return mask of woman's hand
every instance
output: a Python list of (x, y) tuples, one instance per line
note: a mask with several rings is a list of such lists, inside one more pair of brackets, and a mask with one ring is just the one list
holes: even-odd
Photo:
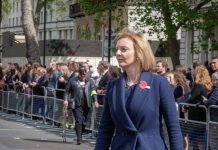
[(68, 101), (66, 100), (65, 99), (63, 105), (64, 103), (64, 107), (68, 107)]

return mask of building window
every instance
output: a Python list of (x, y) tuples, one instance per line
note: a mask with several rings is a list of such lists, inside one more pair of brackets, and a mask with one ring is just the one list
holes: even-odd
[(52, 31), (49, 31), (48, 35), (48, 39), (52, 39)]
[(71, 29), (70, 32), (70, 39), (73, 39), (73, 29)]
[(12, 23), (13, 21), (12, 26), (15, 26), (15, 19), (13, 17)]
[(44, 19), (43, 12), (44, 11), (41, 11), (40, 14), (40, 23), (43, 23), (43, 17)]
[(39, 32), (39, 39), (42, 40), (43, 40), (43, 33), (41, 32)]
[(23, 23), (22, 17), (20, 17), (20, 24), (22, 27), (22, 21)]
[(15, 12), (15, 2), (13, 2), (13, 4), (12, 11)]
[(16, 12), (18, 12), (19, 8), (19, 2), (16, 2), (16, 6), (17, 4), (16, 8)]
[(2, 35), (0, 35), (0, 43), (2, 46)]
[(9, 18), (9, 25), (8, 25), (10, 28), (11, 24), (11, 18)]
[(63, 33), (63, 39), (67, 39), (67, 30), (64, 30)]
[(62, 37), (61, 35), (62, 31), (60, 29), (59, 32), (59, 39), (63, 38)]
[(18, 17), (16, 17), (16, 26), (18, 26)]
[(53, 13), (51, 9), (50, 14), (50, 19), (51, 23), (53, 18), (52, 17)]

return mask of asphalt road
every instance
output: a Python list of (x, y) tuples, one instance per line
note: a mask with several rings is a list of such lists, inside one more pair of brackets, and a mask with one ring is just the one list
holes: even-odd
[(94, 149), (94, 145), (95, 139), (93, 138), (88, 134), (84, 135), (83, 138), (83, 144), (79, 145), (80, 146), (76, 145), (76, 137), (75, 132), (71, 130), (67, 131), (67, 142), (63, 144), (61, 133), (62, 133), (62, 129), (54, 128), (48, 125), (44, 125), (38, 121), (32, 121), (27, 119), (23, 119), (18, 116), (11, 114), (7, 114), (0, 112), (0, 150), (90, 150)]

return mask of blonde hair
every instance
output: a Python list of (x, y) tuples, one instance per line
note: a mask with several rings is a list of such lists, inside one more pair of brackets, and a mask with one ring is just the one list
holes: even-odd
[(64, 65), (60, 67), (60, 71), (62, 75), (68, 75), (69, 74), (69, 70), (67, 65)]
[(41, 66), (37, 68), (37, 70), (38, 74), (43, 73), (43, 74), (47, 73), (47, 71), (43, 66), (42, 68)]
[(201, 66), (197, 66), (194, 73), (195, 82), (201, 84), (205, 85), (208, 91), (209, 91), (211, 90), (213, 85), (208, 71), (203, 65), (199, 65)]
[(168, 72), (164, 75), (167, 79), (167, 77), (170, 79), (169, 82), (171, 85), (176, 86), (175, 76), (173, 72)]
[(138, 59), (140, 63), (140, 67), (144, 70), (147, 71), (151, 71), (153, 68), (155, 61), (155, 59), (151, 48), (149, 43), (142, 34), (131, 31), (127, 28), (125, 28), (119, 33), (118, 33), (115, 39), (115, 43), (117, 43), (117, 41), (123, 38), (128, 38), (132, 40), (136, 54), (136, 56)]
[(182, 72), (174, 72), (174, 76), (175, 80), (177, 86), (181, 86), (185, 89), (189, 89), (188, 81), (187, 80), (185, 76)]

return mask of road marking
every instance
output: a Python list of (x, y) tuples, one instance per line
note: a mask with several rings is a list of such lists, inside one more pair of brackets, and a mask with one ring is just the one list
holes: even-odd
[(0, 131), (25, 131), (27, 129), (0, 129)]
[(19, 137), (13, 137), (13, 139), (17, 140), (21, 138)]

